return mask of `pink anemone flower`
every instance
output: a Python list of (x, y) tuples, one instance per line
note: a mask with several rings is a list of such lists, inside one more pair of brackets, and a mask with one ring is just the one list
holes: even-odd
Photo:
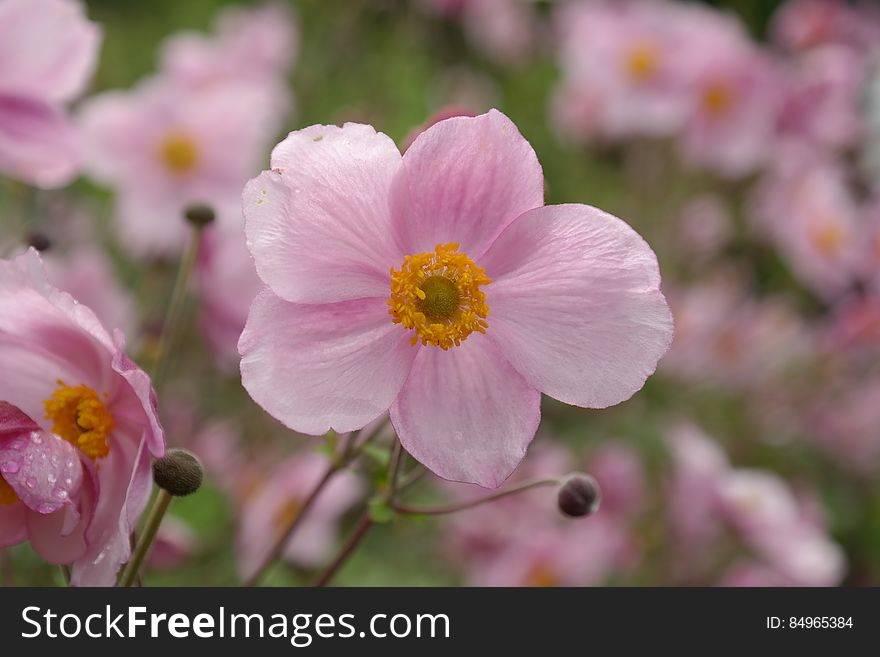
[(77, 133), (64, 108), (64, 104), (81, 94), (94, 69), (101, 40), (101, 29), (85, 17), (82, 5), (74, 0), (4, 0), (0, 5), (0, 172), (25, 182), (43, 187), (56, 187), (68, 183), (78, 171), (81, 157)]
[(440, 122), (420, 134), (402, 157), (391, 139), (366, 125), (312, 126), (292, 133), (272, 151), (271, 168), (250, 182), (242, 195), (248, 241), (264, 288), (254, 301), (240, 343), (242, 383), (257, 403), (289, 427), (306, 434), (355, 431), (387, 411), (405, 449), (442, 478), (495, 487), (505, 480), (523, 457), (539, 423), (541, 391), (568, 404), (600, 409), (626, 400), (641, 388), (672, 341), (672, 317), (662, 292), (657, 258), (643, 239), (624, 222), (593, 207), (578, 204), (543, 206), (543, 174), (534, 150), (505, 115), (493, 110), (476, 117), (457, 117)]
[(130, 533), (147, 503), (151, 487), (150, 456), (162, 456), (166, 441), (157, 417), (155, 396), (148, 376), (125, 356), (122, 333), (110, 336), (91, 310), (49, 284), (35, 250), (0, 263), (0, 359), (4, 373), (0, 385), (0, 547), (28, 540), (35, 551), (50, 563), (71, 564), (73, 585), (113, 585), (118, 568), (130, 557)]

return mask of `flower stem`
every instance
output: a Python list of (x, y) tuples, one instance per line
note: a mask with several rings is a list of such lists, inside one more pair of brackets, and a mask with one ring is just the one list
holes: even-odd
[(359, 545), (361, 541), (373, 524), (368, 512), (364, 512), (357, 521), (355, 527), (347, 538), (345, 543), (331, 563), (321, 573), (316, 579), (313, 584), (314, 587), (325, 587), (354, 552)]
[(399, 513), (409, 515), (445, 515), (472, 508), (510, 496), (540, 487), (554, 485), (559, 486), (560, 482), (558, 478), (545, 478), (530, 481), (490, 495), (465, 502), (439, 507), (412, 507), (397, 503), (391, 500), (390, 505), (393, 510)]
[[(332, 561), (319, 575), (313, 583), (313, 587), (323, 587), (327, 585), (356, 550), (364, 537), (374, 523), (367, 510), (360, 517), (342, 547)], [(389, 467), (388, 486), (383, 498), (389, 505), (397, 489), (397, 483), (404, 452), (399, 441), (395, 436), (392, 446)]]
[(198, 253), (203, 233), (203, 225), (193, 225), (188, 245), (180, 264), (159, 341), (157, 362), (155, 366), (153, 381), (154, 388), (158, 391), (162, 388), (168, 375), (174, 349), (180, 333), (187, 303), (187, 294), (190, 281)]
[(173, 498), (172, 494), (160, 488), (158, 494), (149, 513), (144, 529), (134, 550), (132, 557), (126, 566), (119, 583), (119, 587), (129, 587), (133, 585), (139, 573), (142, 564), (151, 546), (161, 524), (163, 518)]

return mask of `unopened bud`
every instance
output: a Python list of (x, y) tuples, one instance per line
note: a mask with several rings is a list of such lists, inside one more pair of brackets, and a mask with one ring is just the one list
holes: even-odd
[(173, 496), (180, 497), (189, 495), (197, 491), (201, 485), (203, 478), (203, 469), (197, 457), (188, 451), (180, 449), (169, 449), (165, 456), (153, 462), (153, 475), (155, 483)]
[(189, 206), (185, 209), (184, 216), (189, 223), (198, 228), (203, 228), (212, 223), (215, 219), (215, 213), (212, 207), (204, 204), (195, 204)]
[(601, 490), (597, 481), (590, 475), (576, 473), (569, 476), (560, 488), (558, 494), (558, 507), (563, 514), (570, 517), (585, 517), (593, 514), (599, 509), (601, 498)]
[(47, 250), (51, 247), (51, 242), (48, 236), (42, 232), (34, 230), (27, 233), (25, 239), (27, 244), (35, 249), (39, 252), (43, 252)]

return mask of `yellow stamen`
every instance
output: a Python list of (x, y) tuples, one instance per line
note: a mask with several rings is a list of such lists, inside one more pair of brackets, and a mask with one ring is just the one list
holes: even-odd
[(53, 392), (51, 397), (43, 402), (46, 412), (46, 418), (52, 421), (52, 432), (69, 442), (94, 461), (107, 456), (110, 450), (109, 436), (114, 427), (114, 420), (112, 415), (94, 390), (85, 385), (69, 386), (62, 381), (57, 380), (58, 388)]
[(846, 236), (845, 232), (839, 223), (827, 223), (812, 231), (811, 236), (812, 241), (817, 250), (824, 256), (829, 257), (833, 257), (840, 252), (844, 244)]
[(7, 481), (0, 476), (0, 505), (10, 505), (20, 500), (14, 490)]
[(637, 82), (646, 82), (655, 76), (659, 68), (659, 59), (656, 47), (649, 42), (640, 42), (630, 49), (627, 55), (626, 62), (626, 69), (630, 77)]
[(425, 346), (438, 346), (444, 350), (460, 345), (474, 330), (484, 334), (489, 324), (484, 320), (489, 314), (486, 295), (479, 287), (492, 282), (478, 266), (465, 253), (458, 253), (459, 243), (436, 245), (434, 251), (406, 256), (399, 270), (391, 269), (391, 293), (387, 302), (394, 322), (414, 332), (410, 343), (414, 346), (420, 341)]
[(729, 112), (733, 105), (735, 99), (733, 91), (728, 85), (721, 83), (715, 83), (707, 86), (703, 89), (702, 96), (702, 104), (705, 111), (711, 118), (720, 118)]
[(191, 173), (197, 166), (199, 159), (199, 152), (198, 145), (192, 137), (182, 132), (173, 132), (166, 135), (161, 142), (158, 150), (160, 160), (171, 173), (177, 175), (185, 175)]

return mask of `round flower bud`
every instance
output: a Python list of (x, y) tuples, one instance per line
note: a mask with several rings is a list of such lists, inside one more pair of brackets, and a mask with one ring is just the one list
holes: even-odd
[(44, 233), (39, 231), (34, 230), (28, 232), (26, 235), (25, 240), (27, 244), (35, 249), (39, 252), (43, 252), (47, 250), (51, 247), (51, 242), (48, 236)]
[(153, 475), (155, 483), (161, 488), (174, 496), (180, 497), (189, 495), (197, 491), (201, 485), (203, 478), (203, 469), (197, 457), (190, 452), (180, 449), (169, 449), (165, 456), (153, 462)]
[(570, 517), (585, 517), (593, 514), (599, 509), (601, 498), (601, 492), (598, 482), (590, 475), (576, 473), (569, 476), (560, 488), (558, 494), (558, 507), (563, 514)]
[(212, 207), (202, 204), (194, 204), (189, 206), (185, 210), (184, 215), (189, 223), (198, 228), (202, 228), (212, 223), (215, 219), (215, 213)]

